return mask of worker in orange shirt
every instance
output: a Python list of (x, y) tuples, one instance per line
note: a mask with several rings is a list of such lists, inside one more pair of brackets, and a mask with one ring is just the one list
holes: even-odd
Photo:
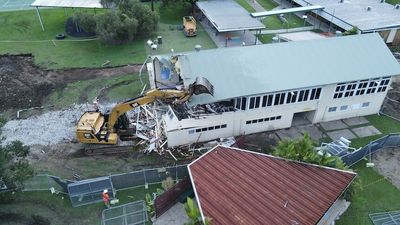
[(110, 198), (108, 192), (108, 191), (106, 188), (103, 192), (102, 197), (103, 197), (103, 201), (106, 207), (109, 208), (110, 206)]

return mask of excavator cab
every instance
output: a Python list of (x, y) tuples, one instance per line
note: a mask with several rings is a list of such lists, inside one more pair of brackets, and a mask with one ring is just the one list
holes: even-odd
[(128, 121), (125, 115), (126, 112), (139, 106), (151, 103), (158, 99), (163, 100), (175, 100), (174, 103), (182, 103), (188, 100), (192, 95), (207, 94), (213, 95), (214, 91), (213, 87), (207, 79), (202, 77), (198, 77), (195, 82), (186, 89), (181, 90), (171, 89), (162, 89), (164, 90), (153, 89), (136, 98), (130, 99), (116, 105), (108, 115), (97, 111), (88, 111), (83, 114), (78, 122), (76, 129), (76, 135), (79, 142), (91, 144), (101, 144), (114, 145), (118, 143), (119, 136), (118, 132), (127, 129)]

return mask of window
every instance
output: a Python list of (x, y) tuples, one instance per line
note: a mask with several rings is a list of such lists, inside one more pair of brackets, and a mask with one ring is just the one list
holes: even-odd
[(357, 96), (367, 94), (372, 94), (378, 92), (385, 92), (387, 89), (387, 87), (390, 82), (390, 77), (384, 77), (382, 78), (377, 78), (368, 80), (364, 80), (356, 81), (345, 83), (341, 83), (336, 86), (335, 92), (333, 98), (336, 99), (336, 98), (349, 97), (356, 95)]
[(253, 109), (255, 105), (255, 97), (250, 97), (249, 104), (249, 109)]
[(363, 109), (364, 108), (369, 106), (370, 104), (370, 102), (365, 102), (363, 103), (362, 104)]
[(92, 133), (84, 133), (84, 137), (87, 139), (93, 139), (92, 135), (90, 134)]
[(246, 125), (258, 123), (271, 121), (275, 120), (279, 120), (283, 117), (281, 116), (274, 116), (272, 117), (265, 118), (250, 120), (246, 121)]
[(287, 99), (286, 103), (295, 103), (297, 98), (298, 91), (290, 91), (292, 92), (288, 92)]
[(195, 130), (189, 130), (188, 133), (190, 134), (194, 134), (195, 132)]
[(338, 107), (330, 107), (328, 110), (328, 112), (335, 112), (337, 108)]
[(275, 94), (274, 105), (278, 105), (280, 101), (280, 94), (278, 93), (279, 94)]
[[(223, 125), (212, 126), (210, 127), (200, 128), (193, 130), (189, 130), (188, 133), (191, 134), (202, 132), (210, 131), (220, 129), (222, 128), (226, 128), (228, 126), (225, 124)], [(247, 125), (247, 122), (246, 123)]]
[(344, 105), (339, 108), (341, 109), (339, 110), (344, 111), (348, 109), (348, 105)]
[(302, 90), (299, 92), (299, 95), (298, 102), (302, 102), (304, 97), (304, 92), (306, 91)]
[(226, 128), (228, 126), (225, 124), (220, 126), (222, 127), (220, 128)]

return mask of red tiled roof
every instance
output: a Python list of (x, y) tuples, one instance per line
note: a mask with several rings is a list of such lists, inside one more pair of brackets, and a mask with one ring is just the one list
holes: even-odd
[(238, 224), (259, 225), (267, 225), (316, 224), (351, 182), (356, 175), (354, 173), (286, 160), (272, 156), (250, 152), (242, 150), (218, 146), (213, 150), (189, 165), (189, 169), (196, 195), (201, 209), (204, 216), (212, 218), (212, 225), (233, 225)]

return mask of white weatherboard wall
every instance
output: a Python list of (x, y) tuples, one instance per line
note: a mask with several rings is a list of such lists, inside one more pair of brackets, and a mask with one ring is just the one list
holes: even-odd
[[(337, 99), (333, 99), (336, 84), (324, 85), (319, 100), (313, 100), (305, 102), (300, 102), (255, 109), (240, 110), (233, 112), (228, 112), (217, 115), (213, 114), (201, 116), (197, 118), (193, 118), (178, 120), (177, 117), (164, 116), (164, 124), (167, 132), (168, 146), (175, 146), (199, 142), (209, 141), (216, 139), (255, 133), (291, 127), (294, 114), (301, 112), (310, 112), (315, 111), (315, 113), (311, 113), (309, 118), (310, 122), (314, 123), (367, 115), (378, 113), (388, 90), (383, 92), (343, 98)], [(272, 121), (267, 121), (251, 124), (245, 124), (249, 120), (257, 120), (263, 118), (277, 117), (278, 116), (282, 118)], [(195, 132), (190, 133), (190, 130), (219, 126), (225, 124), (226, 128), (215, 129), (197, 133)], [(329, 107), (337, 107), (336, 112), (328, 112)], [(369, 102), (368, 107), (361, 107), (363, 103)], [(340, 106), (347, 106), (347, 110), (340, 110)]]

